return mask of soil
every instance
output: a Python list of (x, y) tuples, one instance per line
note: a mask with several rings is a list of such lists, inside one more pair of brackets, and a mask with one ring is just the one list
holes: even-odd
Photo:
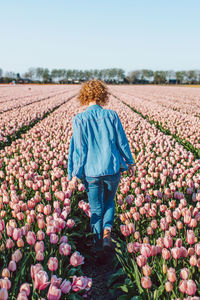
[(85, 276), (92, 278), (92, 286), (91, 290), (87, 294), (86, 300), (117, 300), (118, 297), (124, 293), (122, 292), (117, 292), (113, 295), (109, 292), (109, 288), (107, 287), (107, 283), (111, 275), (117, 272), (117, 270), (122, 267), (119, 264), (115, 255), (115, 245), (113, 242), (112, 246), (113, 250), (108, 253), (103, 253), (99, 258), (91, 253), (91, 242), (92, 241), (88, 242), (88, 247), (81, 250), (83, 255), (85, 256), (85, 262), (82, 266), (82, 270)]

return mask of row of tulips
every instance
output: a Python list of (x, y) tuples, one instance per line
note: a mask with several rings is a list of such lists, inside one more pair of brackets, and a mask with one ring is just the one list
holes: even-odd
[(137, 98), (143, 99), (162, 106), (184, 114), (188, 114), (194, 116), (200, 116), (199, 107), (199, 98), (200, 88), (187, 87), (175, 86), (168, 86), (146, 85), (147, 86), (141, 85), (130, 85), (128, 86), (114, 86), (114, 90), (122, 93), (126, 93)]
[[(27, 85), (11, 85), (13, 86), (6, 85), (2, 86), (1, 84), (0, 106), (0, 113), (18, 108), (28, 105), (29, 105), (35, 102), (39, 102), (49, 98), (66, 92), (66, 86), (49, 86), (31, 85), (25, 86)], [(69, 91), (75, 88), (71, 85), (67, 86), (67, 88), (68, 92)]]
[[(78, 108), (74, 98), (56, 110), (46, 118), (37, 124), (19, 139), (3, 149), (0, 153), (0, 262), (1, 269), (0, 290), (0, 299), (82, 299), (82, 296), (86, 297), (92, 286), (92, 279), (84, 276), (81, 267), (85, 262), (82, 254), (77, 250), (76, 235), (82, 236), (81, 225), (78, 209), (77, 191), (82, 195), (84, 188), (83, 184), (75, 178), (69, 183), (67, 177), (67, 155), (69, 147), (72, 117)], [(73, 205), (77, 208), (72, 210)]]
[(34, 102), (34, 95), (32, 98), (32, 104), (23, 106), (23, 107), (5, 112), (0, 115), (0, 146), (3, 146), (7, 142), (9, 138), (13, 136), (24, 127), (28, 126), (35, 121), (39, 119), (42, 119), (44, 115), (50, 112), (58, 106), (63, 104), (70, 98), (77, 93), (77, 87), (73, 88), (66, 87), (66, 90), (61, 93), (57, 92), (55, 96), (47, 97), (43, 100), (38, 103), (36, 100)]
[[(121, 89), (117, 88), (111, 88), (111, 91), (122, 101), (123, 101), (139, 112), (144, 116), (146, 116), (151, 121), (157, 122), (164, 130), (168, 131), (173, 135), (175, 135), (182, 139), (185, 143), (187, 141), (190, 143), (200, 152), (200, 127), (199, 116), (196, 115), (200, 108), (196, 106), (196, 113), (192, 114), (180, 112), (166, 106), (168, 98), (161, 100), (153, 101), (154, 95), (149, 94), (149, 96), (147, 97), (140, 96), (140, 93), (133, 93), (132, 88), (127, 87), (126, 89), (122, 87)], [(182, 103), (183, 108), (185, 103)], [(145, 90), (145, 87), (142, 88)]]

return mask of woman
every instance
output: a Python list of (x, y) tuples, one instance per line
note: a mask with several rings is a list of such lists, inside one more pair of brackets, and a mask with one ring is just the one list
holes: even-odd
[(113, 110), (109, 109), (103, 109), (100, 105), (106, 104), (108, 100), (108, 92), (107, 88), (102, 81), (96, 80), (91, 80), (82, 85), (78, 98), (81, 105), (88, 105), (87, 109), (83, 112), (76, 115), (73, 119), (73, 134), (70, 143), (68, 162), (68, 170), (69, 180), (74, 176), (83, 179), (91, 210), (91, 228), (94, 235), (94, 248), (96, 252), (108, 249), (111, 249), (111, 231), (114, 220), (115, 206), (114, 200), (118, 185), (120, 181), (121, 172), (129, 170), (131, 176), (135, 174), (135, 164), (132, 156), (127, 138), (117, 113)]

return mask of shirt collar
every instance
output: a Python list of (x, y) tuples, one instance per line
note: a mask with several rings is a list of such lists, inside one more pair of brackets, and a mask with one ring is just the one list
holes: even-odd
[(99, 105), (97, 104), (93, 104), (95, 105), (88, 106), (86, 110), (85, 111), (98, 109), (102, 109), (103, 108)]

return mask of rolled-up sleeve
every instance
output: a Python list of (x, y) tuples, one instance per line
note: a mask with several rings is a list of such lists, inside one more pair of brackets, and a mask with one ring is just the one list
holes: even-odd
[(124, 158), (127, 164), (133, 164), (134, 162), (130, 149), (129, 143), (122, 125), (118, 115), (117, 112), (115, 112), (114, 125), (116, 136), (116, 144), (119, 151)]

